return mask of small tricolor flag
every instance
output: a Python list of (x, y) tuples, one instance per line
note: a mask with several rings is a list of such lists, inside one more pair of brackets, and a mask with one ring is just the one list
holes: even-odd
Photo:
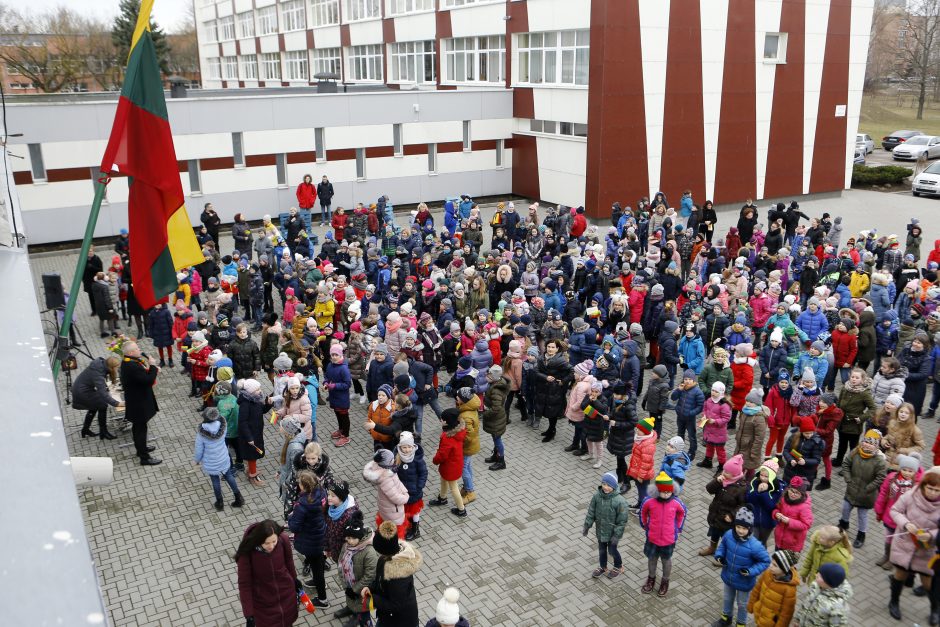
[(595, 419), (599, 416), (599, 412), (591, 405), (589, 405), (584, 408), (583, 412), (585, 416), (589, 419)]

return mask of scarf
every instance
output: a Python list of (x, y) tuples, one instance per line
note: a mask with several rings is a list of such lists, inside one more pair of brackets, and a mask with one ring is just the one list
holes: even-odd
[(329, 506), (328, 511), (331, 520), (336, 521), (342, 516), (347, 509), (356, 503), (351, 495), (346, 498), (344, 502), (337, 506)]
[(727, 480), (722, 478), (722, 486), (727, 487), (737, 482), (743, 478), (744, 474), (742, 473), (738, 475)]
[(351, 547), (347, 544), (340, 558), (340, 565), (347, 587), (352, 587), (356, 582), (353, 566), (353, 560), (356, 554), (371, 545), (371, 538), (361, 540), (357, 546)]
[(844, 388), (851, 392), (860, 393), (870, 389), (871, 385), (870, 380), (866, 379), (860, 385), (856, 386), (851, 383), (851, 381), (847, 381), (844, 385)]
[(406, 456), (401, 450), (400, 447), (396, 447), (396, 450), (402, 463), (405, 464), (412, 463), (414, 460), (417, 451), (417, 447), (414, 447), (410, 455)]
[(742, 412), (747, 415), (753, 415), (757, 414), (760, 410), (760, 408), (758, 407), (752, 407), (746, 406), (742, 408)]
[(872, 457), (875, 453), (875, 451), (874, 451), (870, 453), (866, 452), (860, 445), (857, 450), (860, 457), (864, 459), (868, 459)]

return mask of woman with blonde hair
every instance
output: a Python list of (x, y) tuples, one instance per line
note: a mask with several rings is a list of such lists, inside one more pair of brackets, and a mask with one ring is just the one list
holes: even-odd
[(915, 422), (915, 407), (910, 403), (903, 403), (896, 411), (894, 417), (888, 421), (886, 434), (882, 441), (882, 448), (886, 456), (888, 468), (893, 471), (898, 470), (898, 456), (914, 453), (922, 453), (925, 449), (925, 440), (922, 432)]
[[(108, 440), (116, 438), (107, 429), (107, 415), (109, 406), (118, 407), (124, 407), (124, 402), (111, 395), (109, 384), (117, 383), (117, 374), (122, 360), (116, 355), (111, 355), (105, 358), (100, 357), (93, 360), (82, 373), (76, 377), (72, 386), (72, 405), (75, 409), (86, 410), (86, 414), (81, 432), (82, 438), (99, 436), (102, 440)], [(93, 432), (90, 427), (96, 414), (98, 418), (99, 432)]]

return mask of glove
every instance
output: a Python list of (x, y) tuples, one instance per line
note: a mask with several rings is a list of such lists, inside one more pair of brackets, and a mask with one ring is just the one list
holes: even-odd
[(246, 617), (246, 627), (255, 627), (255, 621), (254, 617)]
[(747, 577), (749, 576), (749, 570), (745, 568), (743, 568), (738, 571), (740, 576)]
[(715, 557), (716, 561), (723, 566), (727, 564), (727, 560), (722, 556), (723, 557)]
[(332, 382), (330, 382), (326, 384), (326, 386), (328, 390), (332, 390), (335, 388), (336, 384)]
[(586, 537), (589, 531), (590, 527), (586, 525), (583, 528), (582, 532), (582, 536), (584, 536)]

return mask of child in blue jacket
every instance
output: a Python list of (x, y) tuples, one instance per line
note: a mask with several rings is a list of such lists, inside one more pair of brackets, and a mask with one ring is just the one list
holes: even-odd
[(681, 492), (684, 485), (686, 474), (691, 463), (691, 459), (685, 451), (685, 441), (679, 436), (675, 436), (667, 441), (666, 453), (662, 461), (660, 470), (665, 473), (673, 480), (674, 486), (674, 493), (678, 495)]
[(724, 584), (723, 608), (721, 618), (713, 625), (721, 627), (730, 627), (732, 623), (732, 609), (737, 603), (736, 622), (737, 627), (744, 627), (747, 623), (747, 605), (750, 593), (757, 581), (758, 576), (770, 566), (770, 559), (765, 547), (752, 534), (754, 515), (749, 506), (745, 505), (737, 511), (733, 528), (725, 532), (715, 553), (715, 560), (722, 565), (721, 577)]

